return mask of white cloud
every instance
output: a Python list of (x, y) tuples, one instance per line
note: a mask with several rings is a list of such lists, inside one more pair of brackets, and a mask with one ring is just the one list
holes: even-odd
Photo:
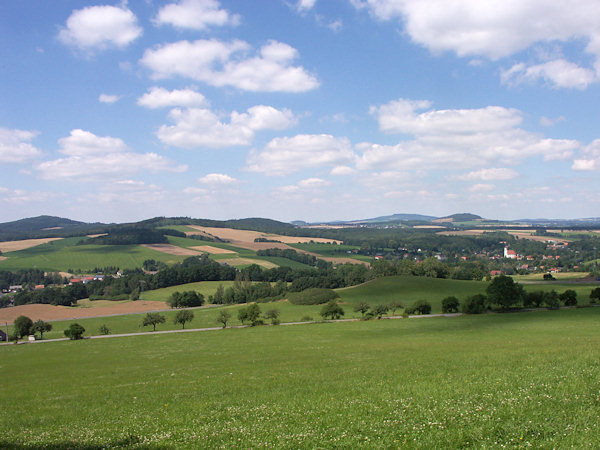
[(272, 130), (282, 130), (295, 124), (297, 120), (290, 110), (278, 110), (272, 107), (263, 105), (258, 105), (248, 109), (246, 113), (231, 112), (229, 124), (221, 121), (218, 115), (209, 110), (197, 108), (181, 109), (177, 108), (170, 111), (169, 117), (176, 125), (164, 125), (159, 128), (157, 135), (162, 142), (168, 145), (184, 148), (194, 148), (198, 147), (219, 148), (231, 146), (251, 144), (256, 131), (271, 129)]
[(305, 12), (309, 11), (313, 8), (316, 3), (316, 0), (298, 0), (296, 4), (296, 8), (298, 12)]
[(242, 90), (257, 92), (303, 92), (319, 87), (319, 81), (300, 66), (292, 66), (293, 61), (299, 56), (297, 50), (283, 42), (271, 41), (264, 45), (255, 57), (247, 56), (251, 48), (246, 42), (235, 40), (228, 43), (212, 39), (213, 40), (182, 41), (163, 45), (145, 51), (140, 63), (152, 71), (152, 78), (159, 79), (180, 76), (189, 78), (219, 87), (232, 86)]
[(311, 201), (319, 200), (316, 196), (321, 194), (324, 188), (331, 184), (329, 181), (318, 178), (307, 178), (309, 179), (300, 180), (297, 184), (282, 186), (273, 190), (273, 194), (280, 199), (293, 199), (297, 201), (305, 200), (309, 197)]
[(486, 192), (494, 190), (496, 186), (492, 184), (486, 184), (482, 183), (480, 184), (476, 184), (469, 187), (468, 190), (471, 192)]
[(54, 198), (59, 197), (59, 194), (47, 191), (28, 191), (20, 189), (11, 189), (0, 187), (0, 202), (3, 202), (18, 205), (22, 205), (26, 203), (43, 203)]
[(319, 178), (308, 178), (310, 179), (305, 179), (298, 182), (297, 184), (299, 188), (304, 189), (316, 189), (324, 187), (329, 185), (331, 183), (327, 181)]
[(352, 175), (356, 173), (358, 171), (348, 166), (344, 166), (343, 165), (332, 168), (330, 174), (336, 176), (341, 176)]
[(469, 181), (477, 180), (490, 181), (495, 181), (508, 180), (513, 179), (519, 176), (518, 172), (512, 169), (506, 168), (491, 168), (489, 169), (482, 169), (477, 171), (473, 171), (466, 174), (454, 177), (455, 179)]
[(122, 97), (118, 95), (104, 94), (100, 94), (98, 100), (99, 102), (103, 103), (112, 104), (117, 102), (117, 101)]
[(553, 126), (558, 123), (563, 122), (567, 120), (565, 116), (560, 116), (556, 118), (550, 118), (543, 116), (542, 116), (539, 121), (542, 126), (547, 127)]
[(522, 121), (521, 113), (517, 110), (494, 106), (478, 109), (432, 110), (417, 112), (431, 106), (430, 102), (401, 99), (379, 107), (371, 108), (371, 113), (377, 117), (381, 129), (389, 133), (413, 134), (416, 139), (403, 141), (393, 147), (366, 143), (359, 146), (364, 152), (357, 166), (361, 169), (382, 168), (400, 170), (431, 168), (456, 169), (470, 167), (483, 167), (493, 164), (516, 164), (530, 157), (541, 157), (546, 160), (569, 159), (581, 145), (578, 141), (570, 140), (547, 139), (538, 134), (528, 132), (517, 127)]
[(188, 88), (180, 90), (175, 90), (169, 91), (164, 88), (155, 86), (137, 100), (137, 104), (147, 108), (154, 109), (164, 107), (182, 106), (183, 107), (201, 107), (209, 105), (207, 99), (193, 88)]
[(213, 185), (228, 185), (235, 184), (240, 181), (228, 175), (224, 174), (211, 173), (204, 176), (198, 179), (198, 182), (202, 184)]
[(73, 11), (67, 20), (66, 26), (59, 31), (59, 40), (65, 44), (86, 51), (101, 50), (111, 47), (124, 48), (136, 39), (142, 34), (142, 28), (138, 26), (136, 17), (129, 9), (106, 5), (92, 6)]
[(146, 206), (153, 205), (166, 198), (167, 192), (161, 187), (154, 184), (149, 184), (141, 181), (126, 179), (103, 184), (101, 188), (96, 192), (83, 195), (77, 198), (78, 202), (85, 205), (102, 203), (103, 207), (112, 206), (120, 206), (124, 204), (128, 205), (128, 208), (136, 207), (142, 204)]
[(37, 132), (0, 127), (0, 163), (24, 163), (40, 156), (42, 152), (29, 142), (37, 136)]
[(310, 168), (327, 167), (335, 167), (351, 163), (355, 160), (356, 156), (348, 139), (323, 134), (321, 135), (299, 135), (292, 137), (276, 138), (271, 141), (260, 151), (253, 150), (249, 153), (247, 171), (260, 172), (270, 175), (284, 175)]
[(580, 158), (576, 158), (572, 166), (572, 169), (578, 171), (591, 171), (600, 169), (600, 139), (596, 139), (589, 145), (583, 149), (580, 155)]
[(221, 9), (218, 1), (214, 0), (182, 0), (177, 3), (167, 4), (160, 9), (154, 21), (157, 25), (162, 25), (167, 24), (178, 28), (198, 30), (203, 30), (211, 26), (223, 26), (228, 25), (235, 26), (239, 24), (240, 19), (238, 15), (230, 14), (227, 10)]
[(527, 66), (524, 62), (517, 64), (507, 70), (502, 72), (501, 78), (503, 83), (512, 84), (518, 84), (528, 82), (536, 82), (539, 80), (543, 80), (558, 88), (573, 88), (582, 90), (587, 88), (589, 84), (597, 81), (599, 76), (592, 70), (584, 68), (563, 59), (558, 59), (544, 63)]
[[(578, 39), (586, 43), (585, 51), (596, 58), (595, 73), (600, 67), (600, 30), (597, 19), (600, 15), (600, 3), (594, 0), (579, 0), (571, 3), (558, 0), (528, 0), (497, 2), (487, 2), (479, 0), (349, 0), (359, 9), (367, 9), (372, 16), (380, 20), (401, 20), (407, 33), (415, 43), (422, 45), (434, 53), (451, 51), (462, 57), (470, 56), (483, 57), (495, 60), (512, 55), (536, 45), (563, 45)], [(592, 72), (567, 61), (554, 61), (548, 64), (532, 65), (528, 76), (532, 79), (543, 78), (559, 87), (582, 87), (599, 78)]]
[(187, 166), (183, 165), (176, 166), (169, 160), (155, 153), (136, 153), (131, 151), (121, 139), (110, 137), (99, 137), (90, 132), (78, 129), (71, 130), (71, 136), (59, 139), (60, 152), (67, 157), (37, 164), (36, 168), (44, 179), (82, 181), (97, 181), (106, 179), (117, 178), (137, 173), (141, 171), (159, 172), (163, 171), (180, 172), (187, 170)]

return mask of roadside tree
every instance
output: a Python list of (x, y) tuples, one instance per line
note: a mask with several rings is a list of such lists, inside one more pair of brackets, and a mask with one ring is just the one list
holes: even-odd
[(217, 322), (222, 324), (224, 329), (225, 327), (226, 329), (227, 324), (231, 317), (231, 315), (229, 311), (225, 310), (221, 310), (218, 316), (217, 317)]
[(267, 320), (271, 320), (272, 325), (279, 325), (280, 323), (279, 317), (281, 312), (277, 309), (271, 309), (266, 312), (264, 316)]
[(457, 313), (459, 309), (459, 300), (454, 296), (450, 296), (445, 298), (442, 300), (442, 312), (445, 313)]
[(387, 313), (389, 309), (388, 305), (382, 304), (378, 304), (373, 310), (374, 315), (377, 319), (381, 319)]
[(72, 323), (69, 327), (68, 329), (64, 330), (64, 332), (65, 336), (72, 340), (78, 340), (83, 338), (83, 333), (85, 332), (85, 328), (79, 324), (77, 323)]
[(571, 289), (568, 289), (559, 295), (559, 300), (566, 306), (573, 306), (577, 305), (577, 295), (575, 291)]
[(322, 307), (320, 314), (325, 319), (329, 317), (332, 320), (336, 320), (345, 314), (345, 313), (341, 306), (337, 302), (336, 300), (331, 300), (326, 304)]
[(462, 304), (462, 312), (466, 314), (483, 314), (486, 310), (486, 297), (482, 294), (477, 294), (467, 298)]
[(15, 334), (19, 339), (30, 334), (31, 332), (31, 328), (33, 325), (33, 321), (29, 317), (21, 315), (15, 319), (13, 323)]
[(392, 311), (392, 314), (395, 314), (396, 310), (401, 309), (405, 308), (404, 307), (403, 303), (399, 301), (392, 301), (389, 305), (389, 310)]
[(598, 303), (600, 300), (600, 287), (596, 287), (598, 288), (593, 289), (590, 294), (590, 303)]
[(523, 290), (522, 286), (514, 282), (513, 278), (505, 275), (501, 275), (492, 279), (486, 290), (489, 302), (497, 305), (503, 310), (509, 309), (519, 303), (523, 296)]
[(260, 319), (261, 311), (259, 305), (255, 303), (251, 303), (246, 309), (247, 313), (247, 320), (250, 321), (251, 325), (254, 326), (260, 325), (262, 324), (262, 320)]
[(185, 327), (185, 323), (190, 322), (192, 321), (194, 317), (194, 313), (190, 310), (184, 309), (186, 310), (181, 310), (177, 312), (174, 318), (174, 324), (181, 324), (183, 330)]
[(51, 323), (46, 322), (42, 320), (36, 320), (38, 321), (34, 322), (30, 329), (30, 332), (34, 334), (39, 332), (40, 334), (40, 340), (44, 339), (43, 338), (43, 333), (51, 331), (53, 327)]
[(354, 312), (360, 312), (362, 317), (363, 319), (365, 315), (370, 308), (370, 305), (365, 302), (360, 302), (359, 304), (354, 307)]
[(153, 326), (153, 331), (156, 331), (156, 325), (159, 324), (163, 323), (166, 321), (165, 316), (155, 312), (156, 313), (147, 313), (143, 320), (142, 326), (146, 326), (151, 325)]

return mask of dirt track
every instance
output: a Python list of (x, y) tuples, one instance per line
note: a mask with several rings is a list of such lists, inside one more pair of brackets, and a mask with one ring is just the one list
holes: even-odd
[(59, 306), (36, 304), (24, 305), (0, 309), (0, 324), (11, 323), (20, 315), (24, 315), (35, 321), (39, 319), (46, 321), (87, 318), (110, 315), (116, 315), (150, 311), (164, 309), (168, 308), (167, 304), (163, 302), (140, 300), (103, 307), (91, 308), (82, 308)]

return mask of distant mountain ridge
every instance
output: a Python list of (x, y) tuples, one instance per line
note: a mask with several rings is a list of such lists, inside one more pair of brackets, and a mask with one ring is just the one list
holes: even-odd
[(84, 222), (76, 221), (55, 216), (42, 215), (35, 217), (22, 219), (10, 222), (0, 223), (0, 232), (9, 233), (39, 231), (51, 229), (60, 229), (74, 227), (84, 225), (88, 225)]

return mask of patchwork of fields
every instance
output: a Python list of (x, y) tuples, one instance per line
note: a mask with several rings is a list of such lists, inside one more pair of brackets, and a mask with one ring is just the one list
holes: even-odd
[(174, 447), (233, 448), (275, 447), (280, 448), (425, 448), (492, 447), (581, 448), (595, 446), (600, 432), (600, 336), (598, 332), (600, 308), (418, 320), (398, 320), (251, 328), (205, 332), (0, 347), (3, 381), (0, 386), (0, 448), (170, 448)]

